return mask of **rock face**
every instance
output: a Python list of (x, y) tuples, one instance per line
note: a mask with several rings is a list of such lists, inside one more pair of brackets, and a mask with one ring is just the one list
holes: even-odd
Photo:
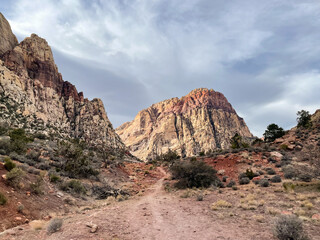
[(144, 160), (151, 159), (160, 154), (165, 153), (170, 149), (176, 151), (184, 156), (193, 156), (201, 151), (228, 148), (230, 144), (230, 138), (237, 133), (245, 137), (253, 137), (243, 119), (239, 117), (231, 105), (222, 94), (213, 90), (203, 89), (196, 89), (180, 99), (174, 98), (154, 104), (150, 107), (139, 112), (133, 121), (125, 123), (115, 130), (124, 142), (129, 148), (132, 154)]
[(17, 39), (13, 33), (12, 34), (11, 28), (8, 22), (2, 14), (1, 12), (0, 14), (0, 34), (1, 32), (0, 39), (0, 56), (4, 53), (9, 50), (12, 50), (18, 43)]
[(63, 80), (54, 61), (51, 49), (46, 41), (34, 34), (24, 40), (19, 45), (15, 42), (8, 22), (1, 16), (1, 30), (6, 32), (0, 32), (1, 40), (1, 50), (5, 51), (2, 55), (0, 62), (0, 121), (4, 121), (8, 123), (13, 127), (24, 127), (32, 131), (42, 132), (46, 134), (58, 135), (62, 137), (80, 138), (92, 144), (104, 147), (119, 148), (125, 147), (118, 135), (115, 132), (106, 114), (103, 103), (100, 99), (94, 99), (90, 101), (84, 98), (83, 93), (78, 93), (74, 85), (68, 82)]

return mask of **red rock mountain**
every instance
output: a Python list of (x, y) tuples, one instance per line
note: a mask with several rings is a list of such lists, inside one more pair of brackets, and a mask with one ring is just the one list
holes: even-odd
[(245, 137), (253, 137), (243, 119), (238, 116), (236, 112), (223, 94), (212, 90), (202, 88), (193, 90), (187, 95), (181, 98), (174, 98), (154, 104), (150, 107), (139, 112), (133, 121), (125, 123), (116, 129), (123, 142), (128, 146), (132, 154), (144, 160), (153, 158), (159, 154), (166, 153), (169, 149), (174, 150), (185, 156), (192, 156), (197, 154), (201, 151), (228, 148), (230, 144), (230, 139), (236, 132)]
[(35, 34), (33, 34), (25, 39), (19, 44), (12, 32), (9, 24), (4, 17), (0, 15), (0, 114), (0, 122), (6, 122), (13, 127), (23, 127), (32, 131), (41, 132), (45, 134), (54, 134), (63, 137), (80, 138), (90, 143), (106, 147), (117, 148), (123, 148), (125, 147), (118, 135), (115, 132), (106, 114), (103, 103), (100, 99), (93, 99), (91, 102), (83, 97), (83, 93), (78, 93), (77, 89), (71, 83), (64, 81), (55, 63), (51, 49), (46, 40), (41, 38)]

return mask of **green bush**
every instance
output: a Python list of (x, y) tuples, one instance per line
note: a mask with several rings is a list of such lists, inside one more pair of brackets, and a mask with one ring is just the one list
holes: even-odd
[(170, 148), (167, 153), (164, 154), (160, 154), (162, 155), (156, 157), (156, 161), (158, 161), (172, 163), (176, 160), (180, 158), (180, 157), (176, 152), (171, 150)]
[(4, 160), (5, 163), (4, 166), (7, 171), (11, 171), (12, 169), (16, 167), (16, 164), (8, 157), (7, 156)]
[(37, 195), (43, 194), (42, 185), (43, 185), (43, 181), (42, 177), (38, 176), (36, 181), (35, 182), (30, 184), (30, 186), (31, 192)]
[(244, 177), (239, 179), (239, 184), (241, 185), (245, 185), (250, 183), (250, 179), (248, 177)]
[(262, 179), (259, 181), (259, 185), (262, 187), (269, 187), (270, 183), (269, 183), (268, 179)]
[(22, 169), (15, 167), (17, 168), (14, 168), (9, 172), (6, 174), (6, 177), (8, 184), (14, 187), (18, 187), (22, 179), (25, 174), (25, 173)]
[(213, 184), (217, 184), (221, 182), (216, 175), (216, 171), (212, 167), (201, 161), (179, 161), (174, 163), (170, 170), (172, 174), (172, 178), (178, 180), (175, 187), (182, 188), (188, 188), (197, 187), (195, 188), (204, 187), (208, 187)]
[(299, 218), (294, 215), (283, 215), (279, 217), (278, 217), (274, 223), (273, 230), (274, 235), (277, 239), (282, 240), (308, 240), (310, 239), (306, 234), (304, 231), (302, 222)]
[(281, 176), (277, 175), (274, 176), (269, 180), (274, 183), (278, 183), (282, 181), (281, 178)]
[(282, 137), (285, 133), (285, 131), (280, 127), (276, 124), (275, 125), (274, 123), (267, 126), (267, 129), (263, 135), (266, 142), (271, 142), (278, 138)]
[(307, 128), (312, 126), (311, 118), (311, 114), (307, 111), (303, 110), (297, 112), (297, 119), (298, 125), (297, 123), (298, 128), (301, 127)]
[(24, 129), (14, 129), (9, 133), (10, 139), (10, 152), (15, 152), (19, 154), (25, 153), (26, 149), (26, 146), (29, 141), (31, 141), (31, 139), (27, 137)]
[(255, 177), (255, 173), (250, 169), (247, 169), (246, 172), (246, 176), (251, 180)]
[(5, 195), (0, 192), (0, 205), (5, 205), (7, 203), (7, 199)]
[(243, 141), (242, 136), (240, 136), (237, 132), (230, 140), (231, 147), (232, 149), (247, 148), (249, 147), (249, 144)]
[(50, 182), (55, 183), (60, 181), (61, 180), (59, 176), (54, 174), (50, 174), (49, 176), (50, 180)]
[(86, 193), (86, 189), (82, 184), (80, 181), (76, 180), (70, 180), (70, 181), (63, 183), (61, 187), (62, 190), (65, 191), (73, 193), (80, 194), (78, 195), (84, 194)]

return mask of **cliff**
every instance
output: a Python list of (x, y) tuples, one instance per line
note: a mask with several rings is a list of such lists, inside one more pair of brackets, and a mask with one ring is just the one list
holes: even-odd
[(236, 132), (245, 137), (253, 137), (243, 119), (238, 116), (236, 112), (223, 94), (215, 91), (203, 88), (191, 91), (189, 94), (181, 98), (174, 98), (154, 104), (150, 107), (139, 112), (133, 121), (125, 123), (115, 130), (123, 141), (129, 148), (132, 154), (144, 160), (151, 159), (160, 154), (165, 153), (170, 149), (176, 151), (184, 156), (193, 156), (203, 151), (228, 148), (230, 144), (230, 139)]

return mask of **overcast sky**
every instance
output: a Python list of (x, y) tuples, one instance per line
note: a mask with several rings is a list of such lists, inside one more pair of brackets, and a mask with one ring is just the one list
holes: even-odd
[(138, 112), (154, 103), (165, 99), (184, 96), (193, 89), (201, 87), (211, 88), (224, 94), (240, 116), (244, 118), (252, 133), (261, 137), (268, 124), (275, 123), (288, 130), (296, 124), (296, 111), (303, 109), (308, 110), (312, 113), (320, 107), (320, 0), (284, 0), (280, 1), (236, 0), (231, 1), (211, 0), (50, 0), (0, 0), (0, 10), (9, 21), (14, 32), (20, 41), (34, 33), (46, 39), (52, 48), (56, 63), (65, 80), (72, 82), (89, 99), (97, 97), (102, 99), (109, 117), (115, 127), (134, 118)]

